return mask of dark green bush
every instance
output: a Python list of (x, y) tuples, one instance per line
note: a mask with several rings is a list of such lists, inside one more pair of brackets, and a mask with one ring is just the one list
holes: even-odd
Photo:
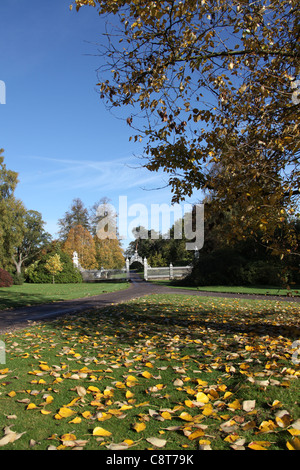
[[(46, 270), (45, 265), (48, 260), (54, 253), (48, 253), (35, 262), (31, 265), (25, 270), (26, 281), (32, 283), (52, 283), (53, 279), (52, 275)], [(78, 269), (74, 268), (72, 261), (69, 256), (65, 253), (60, 251), (56, 251), (60, 256), (61, 261), (63, 264), (63, 271), (59, 273), (55, 276), (55, 283), (82, 283), (82, 277)]]
[(256, 286), (260, 285), (269, 286), (285, 286), (291, 284), (299, 285), (299, 271), (287, 261), (283, 262), (274, 257), (269, 256), (264, 259), (249, 259), (232, 249), (223, 249), (209, 253), (201, 253), (198, 261), (195, 265), (190, 276), (187, 277), (184, 282), (187, 285), (197, 286), (206, 285), (233, 285)]
[(13, 273), (10, 275), (12, 276), (14, 285), (22, 285), (24, 282), (24, 278), (23, 274)]

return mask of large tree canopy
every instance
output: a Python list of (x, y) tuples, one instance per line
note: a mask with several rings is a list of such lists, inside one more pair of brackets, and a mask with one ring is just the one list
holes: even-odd
[(217, 212), (231, 211), (232, 228), (228, 236), (241, 239), (258, 232), (263, 233), (263, 242), (277, 252), (288, 253), (297, 251), (297, 239), (288, 221), (297, 214), (299, 199), (299, 106), (299, 81), (300, 37), (298, 0), (167, 0), (158, 2), (131, 0), (76, 0), (77, 11), (84, 5), (96, 7), (100, 15), (108, 17), (107, 30), (98, 49), (103, 60), (99, 70), (99, 92), (109, 107), (127, 109), (127, 122), (135, 131), (134, 140), (145, 140), (145, 167), (152, 171), (164, 170), (168, 174), (174, 202), (191, 195), (194, 189), (206, 191)]
[(45, 223), (42, 219), (42, 215), (36, 211), (26, 209), (22, 201), (15, 197), (14, 192), (18, 183), (18, 173), (7, 169), (4, 163), (3, 150), (0, 150), (0, 266), (10, 270), (14, 264), (17, 274), (21, 274), (21, 269), (24, 263), (28, 262), (32, 258), (50, 241), (51, 235), (44, 230)]

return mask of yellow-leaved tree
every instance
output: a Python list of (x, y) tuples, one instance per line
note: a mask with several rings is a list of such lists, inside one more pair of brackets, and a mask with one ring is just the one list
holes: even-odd
[(96, 248), (96, 255), (98, 268), (102, 267), (106, 269), (122, 269), (125, 265), (125, 259), (123, 253), (123, 251), (117, 238), (110, 239), (108, 238), (104, 239), (100, 239), (96, 236), (94, 239)]
[(76, 225), (70, 229), (69, 233), (65, 242), (63, 245), (62, 250), (66, 253), (72, 258), (74, 250), (78, 255), (79, 262), (82, 268), (87, 269), (95, 269), (97, 268), (95, 244), (92, 236), (88, 230), (81, 225)]
[(55, 282), (55, 275), (56, 275), (63, 270), (63, 265), (60, 258), (59, 254), (56, 254), (51, 257), (48, 260), (45, 265), (45, 268), (52, 274), (53, 278), (53, 285)]

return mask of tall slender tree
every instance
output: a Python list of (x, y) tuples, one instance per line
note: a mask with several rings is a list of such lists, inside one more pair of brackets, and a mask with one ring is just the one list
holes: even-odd
[(92, 236), (86, 228), (79, 224), (74, 226), (70, 229), (69, 233), (65, 242), (63, 245), (62, 250), (66, 253), (72, 258), (74, 250), (78, 253), (79, 262), (82, 268), (89, 269), (93, 269), (97, 267), (96, 260), (96, 255), (95, 244)]
[(60, 228), (59, 232), (59, 236), (62, 241), (66, 240), (71, 229), (78, 225), (80, 225), (89, 231), (90, 230), (89, 215), (88, 211), (84, 204), (80, 198), (74, 198), (70, 206), (69, 210), (65, 212), (64, 216), (58, 220), (58, 224)]

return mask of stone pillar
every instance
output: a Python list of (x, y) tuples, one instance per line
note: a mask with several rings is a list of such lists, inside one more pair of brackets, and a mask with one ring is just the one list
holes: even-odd
[(78, 254), (75, 250), (73, 253), (73, 263), (76, 268), (79, 268)]
[(126, 258), (126, 276), (127, 280), (129, 280), (130, 274), (130, 265), (129, 260), (130, 259)]
[(146, 280), (147, 282), (148, 278), (148, 266), (147, 259), (145, 256), (144, 261), (144, 280)]
[(169, 274), (169, 278), (170, 280), (173, 279), (173, 267), (172, 263), (170, 263)]

